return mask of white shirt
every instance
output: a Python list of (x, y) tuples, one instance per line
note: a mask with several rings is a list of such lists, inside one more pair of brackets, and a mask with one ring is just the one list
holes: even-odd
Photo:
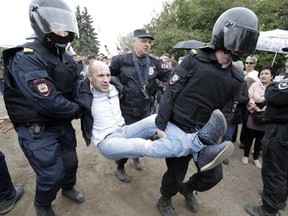
[(245, 78), (250, 77), (254, 79), (256, 81), (260, 80), (259, 79), (258, 76), (259, 72), (255, 70), (249, 72), (245, 71), (244, 70)]
[(98, 91), (93, 88), (91, 84), (90, 84), (92, 95), (93, 93), (93, 98), (91, 110), (93, 118), (92, 141), (94, 145), (98, 146), (101, 141), (109, 134), (113, 132), (117, 129), (123, 126), (125, 122), (120, 109), (119, 93), (115, 86), (110, 84), (109, 87), (109, 93), (103, 93)]

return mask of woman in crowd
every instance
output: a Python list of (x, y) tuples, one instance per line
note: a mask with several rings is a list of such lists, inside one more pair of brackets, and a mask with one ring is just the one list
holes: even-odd
[(253, 157), (254, 163), (257, 168), (263, 168), (260, 162), (258, 159), (260, 154), (261, 148), (261, 139), (263, 138), (266, 125), (265, 123), (257, 124), (253, 118), (253, 112), (259, 112), (264, 111), (266, 107), (265, 100), (264, 96), (266, 87), (272, 82), (275, 76), (275, 72), (273, 68), (269, 67), (263, 67), (258, 74), (259, 80), (253, 83), (248, 90), (249, 94), (249, 101), (247, 104), (247, 108), (249, 112), (248, 116), (247, 125), (246, 137), (244, 145), (244, 156), (242, 159), (242, 163), (246, 165), (248, 164), (248, 158), (251, 147), (254, 139), (255, 139), (254, 146), (254, 150)]

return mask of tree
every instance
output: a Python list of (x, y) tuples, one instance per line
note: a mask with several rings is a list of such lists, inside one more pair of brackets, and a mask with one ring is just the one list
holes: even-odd
[[(195, 39), (205, 42), (210, 42), (212, 30), (215, 22), (222, 13), (232, 7), (245, 7), (251, 9), (258, 16), (259, 22), (259, 31), (266, 31), (278, 28), (283, 29), (288, 29), (288, 22), (286, 22), (286, 16), (288, 8), (288, 2), (281, 0), (209, 0), (172, 0), (163, 3), (163, 7), (161, 13), (152, 17), (151, 22), (146, 25), (146, 28), (150, 30), (155, 38), (155, 40), (151, 49), (151, 52), (159, 56), (162, 54), (167, 52), (173, 55), (176, 59), (183, 55), (184, 51), (176, 51), (173, 47), (178, 41), (185, 40)], [(257, 69), (263, 66), (267, 66), (271, 65), (274, 54), (265, 52), (256, 51), (255, 53), (259, 61), (257, 65)], [(278, 55), (274, 64), (274, 68), (283, 67), (284, 55)], [(244, 61), (247, 56), (243, 56)]]
[(79, 31), (79, 37), (74, 40), (71, 45), (77, 54), (85, 56), (92, 55), (97, 55), (99, 52), (99, 48), (100, 44), (98, 40), (97, 33), (95, 33), (95, 28), (93, 28), (93, 21), (86, 7), (84, 7), (84, 11), (80, 12), (80, 7), (78, 6), (77, 5), (75, 14), (78, 25)]

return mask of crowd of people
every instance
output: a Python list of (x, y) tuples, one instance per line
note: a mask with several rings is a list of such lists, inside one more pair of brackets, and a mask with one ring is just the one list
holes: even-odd
[[(137, 170), (142, 170), (140, 157), (165, 158), (167, 169), (162, 178), (159, 199), (156, 206), (163, 216), (178, 216), (177, 212), (172, 204), (172, 198), (179, 192), (184, 198), (188, 208), (193, 212), (198, 212), (200, 207), (194, 193), (207, 191), (216, 186), (223, 178), (222, 163), (229, 165), (228, 158), (233, 154), (235, 137), (238, 131), (238, 124), (242, 125), (240, 139), (244, 147), (242, 161), (243, 165), (248, 165), (251, 146), (254, 144), (253, 160), (256, 167), (261, 169), (263, 182), (262, 205), (258, 206), (248, 205), (243, 209), (251, 216), (275, 216), (284, 208), (288, 193), (287, 116), (288, 71), (277, 73), (270, 67), (261, 68), (259, 72), (255, 70), (257, 59), (253, 54), (259, 34), (257, 17), (253, 11), (242, 7), (231, 8), (223, 13), (215, 22), (210, 43), (193, 50), (177, 61), (166, 52), (160, 57), (152, 55), (150, 51), (154, 37), (147, 29), (136, 29), (133, 33), (133, 50), (126, 50), (108, 59), (103, 55), (82, 57), (67, 49), (68, 44), (79, 34), (74, 13), (63, 0), (32, 0), (29, 11), (31, 25), (37, 37), (34, 41), (3, 52), (5, 80), (4, 100), (9, 117), (0, 119), (0, 132), (4, 133), (14, 127), (18, 135), (19, 145), (36, 175), (34, 204), (37, 216), (55, 216), (52, 204), (60, 190), (62, 195), (76, 203), (85, 202), (85, 196), (75, 188), (78, 165), (76, 134), (72, 124), (73, 119), (81, 119), (82, 135), (88, 147), (92, 144), (98, 147), (102, 155), (116, 163), (115, 175), (121, 182), (130, 183), (133, 178), (125, 171), (125, 164), (131, 157)], [(9, 212), (24, 193), (24, 185), (13, 184), (5, 160), (4, 154), (0, 151), (0, 215)], [(191, 159), (198, 170), (185, 183), (184, 181)], [(245, 71), (240, 59), (244, 53), (248, 56), (245, 61)], [(281, 76), (277, 82), (273, 81), (276, 75)], [(262, 151), (262, 165), (259, 160)]]

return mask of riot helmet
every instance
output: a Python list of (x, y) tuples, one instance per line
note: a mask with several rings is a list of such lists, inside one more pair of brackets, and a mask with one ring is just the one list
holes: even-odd
[[(63, 52), (68, 43), (74, 40), (75, 35), (79, 35), (77, 22), (74, 13), (66, 3), (62, 0), (32, 0), (29, 7), (29, 12), (30, 22), (33, 29), (39, 40), (52, 47), (57, 49), (57, 51)], [(68, 32), (68, 34), (63, 37), (59, 36), (56, 32)]]
[(253, 54), (254, 50), (255, 50), (259, 34), (258, 25), (258, 19), (254, 12), (246, 8), (242, 7), (236, 7), (230, 9), (226, 11), (219, 17), (214, 25), (213, 31), (212, 33), (211, 44), (217, 49), (226, 51), (226, 53), (231, 53), (233, 56), (233, 53), (244, 54)]

